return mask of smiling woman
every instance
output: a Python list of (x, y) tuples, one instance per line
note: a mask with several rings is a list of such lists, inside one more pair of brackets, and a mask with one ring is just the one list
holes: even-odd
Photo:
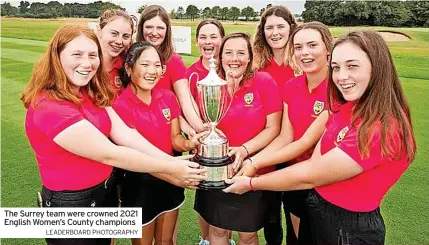
[(119, 75), (119, 71), (123, 65), (123, 59), (124, 53), (128, 48), (132, 41), (132, 34), (134, 27), (134, 23), (129, 15), (123, 11), (118, 9), (107, 10), (100, 16), (100, 28), (97, 33), (102, 49), (104, 57), (103, 61), (106, 67), (106, 71), (109, 72), (111, 83), (115, 89), (118, 96), (125, 89)]
[(386, 43), (380, 35), (370, 30), (349, 32), (338, 39), (332, 49), (331, 70), (328, 83), (328, 106), (332, 114), (326, 124), (326, 129), (315, 148), (311, 158), (265, 176), (250, 178), (241, 176), (233, 179), (234, 184), (226, 189), (225, 192), (243, 193), (251, 189), (274, 190), (302, 190), (315, 188), (306, 194), (304, 207), (308, 217), (307, 223), (311, 231), (310, 244), (384, 244), (386, 229), (380, 210), (381, 202), (388, 191), (399, 179), (414, 159), (416, 152), (416, 147), (408, 105), (391, 55)]
[[(98, 55), (98, 51), (97, 46), (93, 41), (82, 35), (69, 42), (64, 49), (60, 54), (60, 61), (66, 75), (71, 83), (73, 84), (76, 91), (73, 92), (77, 94), (80, 87), (86, 85), (89, 81), (95, 74), (99, 66), (100, 62)], [(89, 47), (89, 49), (82, 48), (84, 47)]]
[(156, 86), (156, 88), (169, 90), (174, 92), (178, 99), (187, 122), (185, 120), (181, 120), (182, 130), (187, 134), (194, 130), (198, 132), (204, 131), (205, 128), (201, 120), (193, 108), (196, 108), (195, 102), (191, 95), (186, 72), (186, 67), (181, 56), (174, 52), (172, 38), (171, 21), (167, 12), (162, 6), (156, 5), (148, 5), (142, 12), (139, 20), (136, 40), (140, 42), (145, 41), (149, 42), (159, 50), (163, 64), (162, 76)]
[[(209, 70), (209, 59), (213, 57), (217, 61), (219, 58), (219, 48), (221, 44), (222, 39), (225, 35), (225, 31), (223, 26), (220, 21), (213, 19), (206, 19), (199, 23), (196, 29), (196, 39), (199, 50), (200, 56), (198, 60), (190, 66), (187, 70), (187, 76), (191, 80), (189, 81), (191, 93), (195, 99), (197, 92), (196, 82), (197, 84), (197, 77), (200, 80), (204, 79), (208, 74)], [(199, 76), (195, 76), (192, 74), (196, 74)]]
[[(287, 166), (310, 158), (317, 140), (321, 137), (328, 114), (326, 112), (328, 64), (328, 59), (332, 45), (332, 37), (327, 26), (319, 22), (308, 22), (299, 26), (291, 33), (288, 48), (289, 60), (294, 59), (304, 74), (285, 82), (282, 89), (283, 105), (283, 114), (281, 132), (267, 147), (257, 154), (244, 162), (241, 172), (248, 176), (254, 176), (257, 170), (280, 163), (286, 163)], [(282, 198), (286, 215), (287, 231), (287, 243), (310, 244), (310, 230), (305, 219), (307, 213), (303, 210), (305, 197), (308, 192), (307, 190), (283, 192)], [(311, 128), (316, 130), (308, 135), (307, 130)], [(273, 229), (278, 228), (273, 225)]]
[[(197, 134), (188, 141), (181, 135), (179, 121), (180, 109), (174, 94), (168, 90), (155, 88), (161, 77), (162, 71), (162, 62), (159, 51), (149, 42), (137, 42), (132, 45), (128, 51), (125, 61), (125, 69), (127, 74), (123, 79), (126, 88), (122, 95), (113, 103), (113, 108), (129, 127), (133, 128), (157, 147), (166, 153), (172, 155), (174, 150), (179, 152), (191, 150), (198, 144), (198, 138), (205, 134)], [(184, 201), (184, 187), (194, 188), (198, 182), (185, 183), (169, 175), (157, 174), (148, 174), (133, 172), (127, 172), (124, 178), (121, 194), (122, 207), (140, 207), (144, 209), (142, 220), (143, 227), (141, 239), (132, 239), (132, 244), (152, 244), (153, 239), (157, 245), (162, 241), (168, 244), (173, 244), (173, 232), (178, 216), (178, 210)]]
[[(276, 137), (280, 130), (281, 111), (282, 107), (279, 88), (274, 80), (266, 72), (253, 72), (251, 67), (253, 56), (250, 40), (250, 36), (246, 33), (232, 33), (224, 38), (219, 51), (219, 74), (228, 81), (228, 89), (235, 92), (230, 106), (224, 117), (217, 126), (228, 138), (231, 148), (229, 155), (235, 158), (233, 165), (240, 165), (243, 160), (259, 151), (272, 141)], [(257, 244), (257, 231), (263, 227), (267, 211), (267, 206), (271, 193), (259, 191), (240, 196), (223, 193), (222, 190), (197, 190), (195, 201), (195, 210), (210, 224), (209, 239), (210, 245), (228, 244), (228, 230), (238, 231), (240, 244)], [(260, 174), (270, 172), (272, 168), (261, 169)]]
[[(30, 80), (22, 94), (21, 99), (26, 109), (25, 128), (28, 139), (36, 157), (43, 186), (39, 201), (40, 207), (117, 207), (116, 189), (114, 187), (115, 172), (113, 166), (137, 172), (154, 172), (170, 174), (174, 177), (183, 180), (189, 180), (191, 176), (194, 181), (203, 178), (200, 174), (205, 171), (196, 169), (198, 164), (182, 160), (175, 160), (151, 144), (138, 133), (126, 126), (110, 106), (115, 97), (114, 92), (108, 81), (108, 77), (101, 60), (103, 56), (100, 44), (96, 36), (90, 29), (79, 26), (64, 26), (57, 31), (49, 44), (45, 54), (35, 66)], [(48, 244), (88, 244), (107, 245), (112, 241), (108, 238), (96, 239), (85, 238), (79, 239), (50, 239), (46, 239)], [(153, 157), (145, 154), (157, 156)]]

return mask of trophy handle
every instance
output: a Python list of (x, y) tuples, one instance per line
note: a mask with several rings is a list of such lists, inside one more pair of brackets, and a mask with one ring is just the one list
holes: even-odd
[[(233, 86), (230, 96), (230, 100), (228, 104), (226, 105), (226, 109), (221, 111), (224, 111), (224, 113), (220, 116), (219, 121), (220, 122), (226, 114), (228, 111), (231, 105), (234, 98), (235, 93), (237, 90), (236, 91), (235, 86)], [(230, 82), (230, 80), (228, 74), (232, 72), (232, 71), (229, 70), (225, 72), (225, 79), (228, 85)], [(228, 91), (227, 89), (228, 93), (229, 93), (229, 89)], [(226, 88), (228, 89), (228, 87)]]
[(194, 110), (200, 118), (200, 113), (198, 108), (195, 108), (196, 101), (195, 100), (192, 96), (191, 89), (191, 80), (194, 75), (198, 76), (197, 77), (196, 87), (199, 80), (199, 76), (197, 72), (193, 72), (189, 77), (188, 84), (189, 90), (190, 88), (190, 92), (189, 94), (192, 106)]

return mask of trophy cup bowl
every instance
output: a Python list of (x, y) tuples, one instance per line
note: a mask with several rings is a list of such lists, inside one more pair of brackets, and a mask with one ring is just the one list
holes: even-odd
[(198, 187), (203, 190), (224, 189), (227, 185), (224, 180), (233, 176), (228, 167), (234, 161), (228, 154), (229, 143), (226, 137), (216, 132), (216, 127), (228, 110), (233, 98), (233, 92), (231, 95), (228, 90), (228, 83), (219, 77), (216, 73), (215, 69), (214, 59), (211, 59), (209, 73), (206, 78), (197, 82), (197, 89), (196, 102), (203, 122), (210, 124), (210, 132), (199, 139), (200, 143), (197, 147), (193, 161), (198, 163), (205, 168), (207, 175), (207, 180), (201, 181)]

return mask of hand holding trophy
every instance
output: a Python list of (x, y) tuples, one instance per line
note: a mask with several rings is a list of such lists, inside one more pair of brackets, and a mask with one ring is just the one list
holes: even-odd
[[(204, 79), (197, 81), (197, 89), (196, 102), (203, 122), (210, 125), (210, 132), (199, 139), (200, 143), (196, 149), (196, 153), (193, 160), (198, 163), (206, 169), (207, 176), (207, 180), (201, 181), (198, 187), (203, 190), (218, 189), (225, 189), (227, 185), (224, 180), (232, 177), (231, 170), (227, 167), (234, 161), (228, 154), (229, 142), (225, 136), (216, 132), (216, 127), (228, 110), (233, 98), (233, 91), (231, 94), (228, 89), (228, 82), (219, 77), (216, 72), (215, 58), (209, 59), (210, 64), (209, 73)], [(189, 79), (190, 80), (195, 73), (192, 73)]]

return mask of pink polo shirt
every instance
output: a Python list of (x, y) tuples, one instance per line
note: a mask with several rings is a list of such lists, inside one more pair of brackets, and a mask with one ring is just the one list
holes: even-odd
[[(306, 131), (322, 111), (327, 110), (328, 107), (326, 102), (327, 98), (327, 80), (322, 81), (321, 83), (310, 92), (307, 85), (306, 75), (304, 74), (285, 83), (282, 93), (284, 103), (288, 105), (288, 116), (293, 128), (293, 140), (295, 141), (301, 138)], [(312, 147), (300, 156), (289, 162), (291, 164), (309, 159), (313, 153), (314, 147)]]
[[(369, 158), (363, 159), (360, 154), (358, 149), (357, 128), (351, 125), (352, 110), (354, 105), (354, 102), (348, 102), (341, 107), (339, 112), (333, 114), (326, 125), (327, 129), (321, 140), (321, 153), (322, 155), (334, 148), (337, 147), (352, 158), (354, 161), (362, 167), (363, 172), (355, 177), (328, 185), (315, 188), (320, 195), (329, 202), (345, 209), (356, 212), (369, 212), (379, 207), (384, 196), (387, 192), (398, 180), (409, 165), (404, 150), (399, 160), (394, 160), (387, 157), (383, 157), (381, 153), (381, 130), (379, 124), (374, 126), (374, 135), (370, 144), (370, 154)], [(389, 132), (393, 136), (390, 141), (385, 143), (390, 143), (394, 152), (398, 152), (399, 147), (400, 137), (394, 127), (398, 124), (393, 121), (389, 124), (392, 128)], [(360, 125), (358, 120), (355, 125)]]
[(181, 79), (187, 79), (186, 74), (186, 67), (180, 55), (173, 53), (170, 58), (168, 62), (164, 65), (163, 66), (163, 74), (160, 80), (155, 87), (157, 89), (166, 89), (171, 91), (175, 91), (173, 89), (173, 84), (177, 81)]
[[(191, 95), (195, 98), (196, 98), (197, 92), (196, 84), (198, 78), (198, 81), (203, 79), (207, 76), (209, 72), (203, 65), (202, 61), (202, 57), (200, 57), (199, 60), (194, 63), (188, 68), (187, 69), (186, 76), (189, 80), (190, 75), (192, 78), (189, 82), (190, 89)], [(198, 75), (193, 75), (191, 75), (195, 73)]]
[(25, 128), (27, 136), (35, 154), (39, 169), (43, 186), (50, 190), (56, 191), (71, 190), (81, 190), (89, 188), (101, 183), (109, 177), (112, 171), (112, 167), (96, 161), (76, 155), (64, 149), (53, 141), (56, 136), (65, 129), (78, 122), (86, 119), (108, 138), (111, 130), (111, 122), (105, 108), (100, 108), (94, 105), (84, 90), (81, 90), (83, 95), (83, 101), (80, 106), (71, 102), (62, 102), (54, 100), (44, 94), (40, 95), (38, 100), (34, 107), (29, 107), (27, 111), (25, 122)]
[[(255, 72), (255, 75), (251, 78), (245, 81), (235, 93), (231, 106), (225, 116), (221, 121), (218, 127), (228, 138), (231, 147), (240, 146), (256, 136), (265, 128), (268, 115), (282, 110), (282, 106), (280, 92), (276, 82), (272, 79), (270, 75), (264, 72)], [(274, 170), (274, 166), (273, 166), (259, 170), (257, 174), (262, 174)]]
[(118, 56), (113, 66), (111, 71), (109, 72), (110, 78), (111, 83), (115, 91), (117, 96), (119, 96), (123, 91), (125, 89), (119, 75), (119, 70), (122, 68), (123, 64), (123, 58), (122, 60), (121, 56)]
[(134, 128), (150, 142), (155, 146), (171, 156), (173, 152), (171, 136), (171, 121), (179, 116), (181, 112), (175, 95), (171, 91), (163, 89), (156, 89), (152, 90), (152, 99), (149, 105), (140, 100), (135, 94), (131, 88), (129, 85), (113, 105), (113, 108), (122, 119), (130, 128)]
[(284, 63), (280, 65), (277, 64), (274, 60), (275, 59), (271, 59), (269, 63), (264, 68), (260, 69), (260, 71), (269, 73), (275, 81), (276, 81), (279, 88), (282, 89), (285, 83), (291, 79), (295, 77), (294, 74), (294, 70), (287, 64), (285, 65)]

